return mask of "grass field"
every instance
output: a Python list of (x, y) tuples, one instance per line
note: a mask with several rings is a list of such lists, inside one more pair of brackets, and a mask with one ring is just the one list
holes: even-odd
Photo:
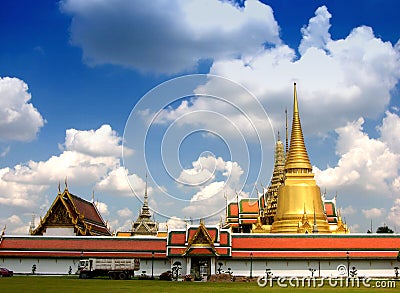
[(289, 286), (286, 288), (281, 288), (275, 284), (271, 289), (269, 286), (263, 288), (258, 286), (256, 282), (246, 283), (227, 283), (193, 282), (176, 282), (153, 280), (112, 280), (99, 278), (97, 279), (79, 279), (75, 276), (67, 277), (31, 276), (16, 276), (9, 278), (0, 278), (0, 293), (39, 292), (53, 292), (58, 293), (69, 292), (88, 293), (117, 292), (153, 292), (176, 293), (184, 292), (195, 293), (225, 292), (233, 293), (270, 292), (334, 292), (400, 292), (400, 282), (396, 282), (396, 288), (372, 288), (376, 282), (370, 281), (371, 287), (369, 288), (362, 287), (358, 288), (351, 288), (339, 287), (333, 288), (327, 284), (321, 288), (294, 288)]

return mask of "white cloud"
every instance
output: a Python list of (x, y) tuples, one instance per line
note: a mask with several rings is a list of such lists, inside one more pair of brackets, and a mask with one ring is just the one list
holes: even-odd
[[(8, 182), (13, 182), (37, 185), (41, 184), (46, 185), (56, 182), (68, 176), (68, 181), (72, 181), (77, 185), (87, 184), (87, 182), (95, 182), (106, 175), (114, 169), (119, 167), (119, 157), (121, 146), (120, 144), (121, 140), (109, 126), (103, 126), (96, 130), (84, 131), (72, 130), (70, 129), (66, 131), (66, 141), (64, 145), (66, 149), (59, 156), (53, 156), (47, 160), (38, 162), (30, 161), (25, 164), (18, 164), (3, 174), (2, 179)], [(75, 142), (80, 142), (83, 144), (78, 147)], [(88, 146), (88, 151), (83, 147)], [(104, 151), (99, 150), (104, 146)]]
[(4, 157), (8, 154), (10, 150), (10, 146), (9, 146), (5, 148), (0, 152), (0, 157)]
[(308, 48), (325, 48), (326, 44), (331, 38), (329, 31), (330, 26), (331, 26), (329, 21), (332, 16), (328, 11), (326, 6), (322, 6), (317, 9), (315, 13), (315, 17), (311, 18), (307, 27), (302, 28), (301, 30), (303, 37), (300, 44), (299, 49), (300, 53), (303, 55)]
[[(284, 127), (284, 107), (291, 104), (293, 93), (292, 83), (298, 81), (298, 92), (303, 128), (306, 135), (310, 133), (323, 135), (332, 130), (360, 117), (369, 118), (376, 118), (384, 111), (390, 100), (391, 94), (400, 78), (400, 52), (389, 42), (385, 42), (374, 35), (371, 28), (364, 26), (353, 29), (349, 35), (342, 39), (332, 40), (327, 32), (329, 16), (325, 8), (319, 8), (316, 12), (318, 21), (313, 23), (313, 28), (303, 29), (304, 50), (307, 42), (307, 48), (298, 59), (294, 50), (285, 45), (263, 50), (249, 58), (241, 58), (226, 60), (216, 60), (211, 67), (210, 73), (227, 77), (243, 85), (258, 97), (271, 119), (275, 128)], [(210, 109), (223, 113), (227, 113), (226, 109), (212, 105)], [(195, 104), (186, 111), (196, 109)]]
[(342, 209), (340, 209), (340, 212), (342, 216), (346, 216), (355, 214), (357, 212), (356, 209), (354, 209), (351, 205), (349, 206), (348, 206)]
[(206, 182), (215, 178), (215, 171), (222, 171), (226, 169), (224, 160), (220, 157), (216, 158), (212, 156), (201, 156), (198, 160), (192, 162), (193, 168), (189, 169), (184, 169), (179, 176), (178, 181), (183, 184), (190, 185), (201, 185)]
[(174, 216), (172, 216), (167, 220), (168, 230), (179, 229), (185, 228), (186, 226), (186, 222), (178, 217)]
[(99, 212), (102, 216), (106, 216), (110, 215), (110, 213), (108, 209), (108, 205), (106, 203), (102, 202), (96, 202), (95, 204)]
[(353, 224), (352, 226), (351, 224), (349, 228), (351, 233), (360, 233), (365, 232), (360, 230), (360, 225), (358, 224)]
[(46, 183), (41, 185), (34, 183), (29, 184), (27, 183), (21, 183), (17, 181), (9, 180), (5, 178), (8, 175), (14, 171), (7, 167), (0, 170), (0, 204), (4, 206), (9, 206), (31, 208), (35, 206), (40, 199), (43, 192), (49, 187)]
[[(83, 130), (69, 129), (66, 131), (66, 135), (65, 142), (62, 148), (68, 151), (75, 151), (84, 154), (92, 156), (108, 156), (121, 157), (121, 145), (122, 138), (112, 129), (110, 125), (105, 124), (96, 130)], [(130, 155), (132, 151), (125, 147), (124, 152), (126, 155)]]
[[(125, 168), (120, 166), (110, 171), (101, 181), (96, 184), (96, 189), (100, 191), (111, 193), (116, 195), (125, 196), (131, 196), (135, 195), (141, 197), (144, 195), (146, 183), (142, 178), (135, 174), (128, 174), (129, 171)], [(148, 189), (148, 193), (152, 193), (153, 188), (149, 186)]]
[(385, 209), (383, 208), (373, 208), (369, 209), (366, 209), (368, 210), (362, 209), (362, 213), (363, 213), (365, 217), (371, 219), (381, 217), (385, 211)]
[(128, 208), (126, 207), (117, 211), (118, 216), (122, 218), (132, 218), (133, 214), (131, 210)]
[(400, 226), (400, 198), (397, 198), (394, 202), (393, 206), (390, 209), (390, 210), (389, 214), (387, 218), (389, 222), (397, 226)]
[(386, 143), (391, 151), (400, 154), (400, 118), (397, 114), (386, 111), (386, 115), (383, 120), (382, 124), (378, 129), (381, 135), (381, 140)]
[(10, 223), (18, 225), (22, 224), (22, 221), (20, 217), (16, 215), (12, 215), (12, 216), (8, 218), (8, 219)]
[[(229, 201), (231, 201), (235, 195), (235, 189), (241, 190), (242, 178), (243, 170), (237, 162), (225, 161), (221, 157), (215, 158), (211, 156), (206, 157), (201, 157), (192, 163), (194, 168), (188, 170), (194, 170), (195, 178), (191, 182), (201, 183), (195, 187), (199, 190), (190, 198), (190, 204), (182, 209), (183, 215), (194, 218), (194, 219), (214, 216), (224, 210), (225, 204), (225, 196), (227, 196)], [(205, 170), (209, 174), (211, 179), (204, 182), (197, 182), (198, 178), (195, 170)], [(221, 181), (216, 179), (221, 174), (225, 180)], [(184, 176), (188, 176), (185, 170), (181, 173), (186, 175)], [(249, 195), (243, 192), (242, 194), (247, 197)]]
[[(392, 191), (392, 182), (395, 182), (400, 166), (400, 154), (392, 152), (385, 143), (378, 139), (371, 138), (364, 131), (362, 126), (365, 121), (361, 118), (356, 121), (347, 124), (346, 126), (336, 129), (338, 136), (336, 151), (340, 158), (336, 167), (329, 167), (323, 171), (314, 166), (314, 170), (318, 184), (325, 187), (346, 186), (350, 186), (357, 187), (358, 190), (368, 190), (379, 191), (380, 195), (390, 196)], [(384, 129), (386, 120), (383, 120)]]
[[(323, 136), (330, 131), (360, 117), (375, 118), (383, 112), (390, 100), (391, 94), (400, 78), (400, 52), (389, 43), (375, 37), (371, 28), (363, 26), (354, 29), (346, 38), (335, 40), (325, 40), (326, 45), (322, 48), (311, 46), (297, 59), (294, 50), (285, 45), (281, 45), (261, 51), (249, 58), (215, 59), (209, 74), (223, 76), (241, 84), (258, 98), (268, 114), (275, 128), (284, 129), (284, 107), (291, 104), (294, 80), (298, 82), (298, 93), (304, 133)], [(207, 129), (215, 129), (223, 133), (234, 133), (237, 138), (235, 126), (245, 133), (254, 133), (248, 120), (222, 101), (206, 99), (195, 99), (190, 102), (184, 101), (174, 109), (166, 109), (161, 112), (158, 122), (173, 121), (187, 114), (188, 118), (177, 121), (182, 124), (202, 125)], [(243, 96), (230, 92), (230, 88), (217, 88), (213, 82), (209, 82), (195, 91), (197, 93), (218, 93), (218, 97), (228, 97), (228, 101), (240, 108), (243, 106)], [(245, 106), (245, 113), (257, 122), (257, 117), (262, 118), (253, 107)], [(211, 117), (217, 119), (215, 112), (230, 119), (224, 122), (212, 123)], [(266, 125), (265, 119), (259, 119), (265, 123), (256, 124), (258, 132), (263, 132)], [(317, 10), (319, 14), (324, 10)], [(307, 33), (312, 34), (313, 30)]]
[(201, 60), (210, 59), (225, 59), (243, 55), (250, 55), (262, 50), (264, 43), (275, 44), (280, 43), (279, 34), (279, 29), (270, 7), (254, 0), (247, 0), (243, 9), (225, 1), (211, 0), (200, 0), (188, 1), (184, 0), (158, 1), (137, 1), (133, 2), (120, 0), (111, 2), (93, 0), (84, 2), (77, 0), (63, 0), (61, 4), (61, 10), (72, 17), (71, 28), (71, 40), (73, 44), (82, 48), (85, 61), (92, 65), (109, 63), (136, 68), (140, 70), (170, 73), (175, 73), (195, 68)]
[(8, 140), (25, 141), (29, 141), (35, 138), (41, 127), (44, 125), (45, 121), (36, 108), (30, 103), (31, 95), (28, 91), (28, 85), (23, 81), (17, 78), (6, 77), (2, 78), (0, 76), (0, 140), (6, 141)]

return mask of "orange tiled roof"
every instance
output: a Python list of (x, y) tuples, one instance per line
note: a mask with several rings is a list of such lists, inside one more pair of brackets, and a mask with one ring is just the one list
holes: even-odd
[(258, 215), (259, 210), (258, 203), (258, 199), (242, 199), (241, 201), (240, 199), (239, 205), (240, 213), (251, 214)]
[(400, 237), (396, 236), (382, 235), (335, 235), (296, 235), (272, 235), (268, 234), (262, 235), (236, 234), (232, 234), (232, 248), (238, 250), (242, 249), (259, 250), (263, 249), (274, 250), (307, 250), (309, 249), (320, 250), (382, 250), (393, 249), (398, 250), (400, 247)]
[(228, 206), (228, 217), (238, 217), (238, 207), (237, 203), (230, 203)]
[(26, 236), (22, 237), (16, 236), (5, 236), (0, 246), (0, 256), (52, 256), (57, 255), (62, 256), (81, 257), (83, 253), (86, 257), (90, 256), (115, 257), (125, 257), (128, 255), (141, 255), (145, 257), (151, 256), (152, 251), (156, 253), (155, 257), (166, 257), (166, 239), (158, 237), (144, 238), (120, 237), (67, 237)]
[(324, 203), (326, 214), (329, 217), (336, 217), (335, 208), (333, 203), (331, 202), (326, 202)]

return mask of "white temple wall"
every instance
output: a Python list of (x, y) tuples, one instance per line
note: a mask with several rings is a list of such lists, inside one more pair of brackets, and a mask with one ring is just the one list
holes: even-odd
[(70, 266), (72, 270), (72, 275), (77, 271), (78, 267), (79, 259), (45, 258), (0, 258), (0, 266), (5, 267), (9, 269), (14, 271), (14, 273), (23, 274), (31, 274), (33, 265), (36, 265), (36, 274), (68, 274)]
[[(329, 277), (339, 277), (338, 266), (341, 265), (347, 270), (347, 260), (322, 260), (318, 261), (298, 260), (253, 260), (251, 265), (250, 259), (234, 260), (235, 259), (221, 260), (222, 259), (216, 261), (216, 271), (219, 267), (218, 263), (223, 263), (221, 269), (226, 272), (229, 267), (235, 276), (250, 276), (250, 270), (252, 266), (252, 276), (257, 277), (265, 274), (267, 268), (270, 269), (274, 276), (298, 276), (311, 277), (312, 274), (310, 269), (315, 269), (314, 276)], [(357, 271), (357, 276), (361, 276), (368, 277), (372, 276), (377, 277), (394, 277), (394, 267), (400, 267), (400, 262), (385, 260), (350, 260), (349, 261), (350, 270), (355, 266)]]
[[(347, 260), (323, 260), (319, 261), (295, 260), (265, 260), (253, 259), (252, 268), (252, 276), (257, 277), (265, 274), (266, 267), (270, 269), (274, 276), (311, 276), (310, 268), (315, 269), (314, 276), (329, 277), (335, 277), (339, 275), (337, 268), (340, 264), (347, 268)], [(32, 265), (36, 264), (36, 274), (67, 274), (71, 265), (72, 275), (77, 271), (79, 259), (61, 258), (0, 258), (0, 266), (8, 268), (18, 274), (32, 274)], [(387, 260), (353, 260), (349, 259), (350, 269), (355, 266), (357, 270), (357, 276), (364, 277), (394, 277), (394, 267), (400, 267), (400, 262)], [(211, 270), (218, 270), (220, 261), (222, 265), (221, 269), (226, 272), (229, 267), (235, 276), (250, 276), (250, 259), (216, 259)], [(171, 269), (174, 262), (179, 261), (182, 265), (181, 276), (186, 275), (190, 269), (187, 258), (177, 258), (168, 259), (154, 259), (153, 268), (153, 275), (158, 276), (162, 273)], [(152, 259), (141, 259), (140, 270), (134, 273), (139, 276), (144, 270), (148, 276), (151, 276)]]
[[(168, 259), (154, 259), (153, 268), (153, 276), (158, 276), (167, 271), (171, 270), (171, 261)], [(141, 259), (140, 262), (140, 270), (136, 272), (135, 271), (135, 275), (139, 275), (143, 273), (144, 270), (147, 276), (151, 276), (152, 274), (152, 260), (150, 259)], [(181, 263), (183, 264), (182, 260)], [(184, 272), (183, 269), (182, 272)]]

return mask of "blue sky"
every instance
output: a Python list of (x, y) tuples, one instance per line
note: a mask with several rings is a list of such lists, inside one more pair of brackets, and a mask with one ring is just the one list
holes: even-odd
[[(260, 191), (268, 182), (271, 175), (274, 135), (279, 130), (284, 133), (284, 108), (291, 113), (293, 82), (297, 80), (301, 117), (308, 151), (319, 185), (329, 199), (338, 193), (338, 204), (352, 231), (365, 232), (372, 222), (375, 227), (385, 223), (398, 231), (400, 211), (400, 120), (399, 116), (400, 38), (397, 1), (248, 1), (238, 4), (213, 0), (201, 1), (172, 1), (167, 5), (162, 1), (64, 1), (3, 1), (0, 5), (0, 114), (0, 225), (7, 225), (8, 234), (25, 234), (32, 215), (43, 216), (56, 195), (58, 182), (68, 177), (69, 191), (90, 200), (93, 189), (100, 209), (113, 230), (126, 230), (136, 217), (141, 203), (133, 194), (143, 195), (146, 168), (149, 174), (150, 205), (158, 212), (156, 219), (171, 226), (180, 225), (176, 218), (203, 217), (217, 213), (209, 221), (218, 221), (224, 204), (224, 192), (231, 198), (238, 189), (243, 197), (254, 196), (254, 183)], [(199, 76), (185, 92), (193, 96), (170, 102), (163, 91), (152, 97), (152, 89), (173, 78), (199, 73), (217, 75), (230, 80)], [(226, 104), (239, 107), (251, 120), (246, 120)], [(160, 87), (162, 91), (179, 84), (179, 79)], [(213, 93), (223, 98), (211, 100), (205, 96)], [(124, 159), (120, 156), (125, 131)], [(152, 124), (147, 122), (160, 110)], [(249, 131), (249, 121), (254, 123), (254, 129)], [(150, 130), (146, 138), (143, 130)]]

